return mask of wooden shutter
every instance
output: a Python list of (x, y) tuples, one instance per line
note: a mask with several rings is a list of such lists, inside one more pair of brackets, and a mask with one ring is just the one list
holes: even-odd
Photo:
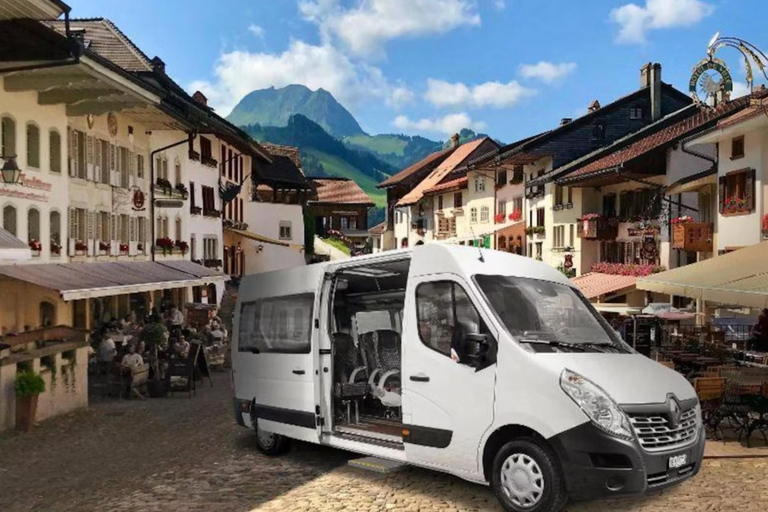
[(133, 242), (134, 241), (136, 240), (136, 218), (131, 217), (129, 220), (129, 241)]
[(753, 212), (755, 208), (755, 194), (756, 172), (754, 168), (746, 170), (746, 185), (745, 196), (747, 207), (750, 212)]
[(94, 140), (93, 136), (88, 135), (86, 138), (86, 179), (94, 180)]
[(129, 180), (128, 187), (136, 183), (137, 169), (137, 154), (132, 151), (128, 151), (129, 167)]
[(118, 215), (112, 213), (111, 218), (111, 223), (110, 238), (111, 240), (115, 240), (119, 239), (118, 222)]
[(75, 130), (68, 128), (67, 137), (68, 141), (69, 169), (69, 174), (72, 178), (77, 176), (77, 134)]
[(69, 242), (69, 254), (70, 256), (75, 254), (75, 243), (77, 231), (77, 213), (75, 208), (69, 208), (69, 230), (68, 234)]
[(718, 182), (719, 180), (719, 213), (723, 215), (725, 206), (727, 189), (727, 180), (726, 176), (720, 176)]

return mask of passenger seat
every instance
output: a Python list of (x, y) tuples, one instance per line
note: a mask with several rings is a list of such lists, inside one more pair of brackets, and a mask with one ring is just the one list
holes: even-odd
[(365, 398), (368, 390), (366, 379), (366, 367), (360, 363), (360, 355), (351, 336), (345, 333), (334, 333), (332, 337), (334, 372), (336, 382), (334, 384), (334, 396), (346, 406), (347, 412), (347, 421), (351, 422), (350, 403), (355, 402), (355, 423), (359, 422), (359, 401)]
[[(373, 360), (374, 365), (369, 367), (369, 375), (368, 384), (373, 395), (386, 407), (401, 407), (401, 399), (399, 379), (393, 379), (400, 375), (401, 355), (401, 339), (400, 334), (392, 330), (378, 330), (361, 335), (361, 343), (364, 347), (365, 358)], [(399, 385), (392, 387), (392, 380), (397, 380)], [(386, 387), (387, 381), (390, 381), (390, 388)]]

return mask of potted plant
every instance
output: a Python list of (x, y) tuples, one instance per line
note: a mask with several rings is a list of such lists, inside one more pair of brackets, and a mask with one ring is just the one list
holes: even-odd
[(153, 378), (147, 382), (147, 388), (149, 396), (155, 398), (165, 396), (167, 392), (166, 382), (160, 378), (160, 366), (158, 360), (158, 352), (163, 344), (167, 343), (169, 335), (167, 328), (161, 322), (153, 322), (145, 325), (141, 335), (142, 339), (145, 343), (147, 350), (154, 355), (152, 364)]
[(189, 248), (188, 243), (185, 241), (180, 240), (176, 240), (174, 244), (176, 248), (180, 250), (183, 256), (184, 255), (185, 255)]
[(42, 244), (39, 240), (35, 239), (31, 239), (28, 244), (30, 248), (31, 251), (36, 252), (38, 256), (42, 250)]
[(500, 223), (504, 223), (505, 217), (503, 214), (496, 214), (494, 217), (495, 223), (499, 224)]
[(99, 241), (99, 251), (109, 253), (111, 249), (111, 243), (109, 242)]
[(129, 251), (129, 244), (124, 243), (120, 243), (122, 244), (119, 244), (119, 250), (121, 254), (127, 254)]
[(31, 431), (34, 426), (39, 394), (45, 391), (45, 383), (42, 377), (37, 373), (30, 371), (24, 371), (17, 374), (15, 382), (16, 402), (16, 429), (25, 432)]
[(509, 220), (513, 221), (517, 221), (521, 220), (522, 216), (522, 211), (520, 210), (516, 210), (509, 214)]
[(179, 192), (181, 196), (185, 199), (189, 198), (188, 197), (188, 190), (185, 185), (184, 183), (178, 183), (175, 188), (177, 192)]
[(84, 254), (87, 252), (88, 248), (87, 244), (84, 242), (79, 240), (75, 242), (75, 248), (76, 254)]
[(166, 237), (167, 238), (160, 238), (156, 239), (155, 245), (162, 249), (163, 255), (167, 255), (168, 253), (173, 251), (174, 243), (171, 239)]
[(61, 255), (61, 250), (62, 248), (60, 244), (55, 241), (51, 241), (50, 246), (51, 253), (58, 256)]

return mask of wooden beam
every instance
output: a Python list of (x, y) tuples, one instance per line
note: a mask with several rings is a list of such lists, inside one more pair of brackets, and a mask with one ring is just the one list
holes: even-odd
[(38, 103), (41, 105), (48, 105), (66, 103), (74, 103), (86, 100), (97, 100), (115, 94), (115, 89), (79, 89), (57, 88), (38, 93)]
[(74, 117), (91, 114), (96, 116), (105, 114), (109, 112), (116, 112), (142, 105), (142, 103), (125, 101), (111, 101), (87, 100), (74, 105), (68, 105), (66, 109), (66, 115)]
[(6, 92), (20, 92), (32, 90), (44, 91), (74, 84), (91, 83), (95, 83), (97, 78), (82, 74), (56, 74), (52, 73), (46, 74), (31, 74), (19, 73), (21, 74), (8, 76), (4, 80), (4, 88)]

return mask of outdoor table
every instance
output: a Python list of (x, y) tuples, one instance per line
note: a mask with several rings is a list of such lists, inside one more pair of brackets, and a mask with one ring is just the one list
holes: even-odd
[(720, 363), (720, 359), (711, 357), (699, 357), (693, 360), (692, 363), (698, 366), (705, 367), (711, 366)]

